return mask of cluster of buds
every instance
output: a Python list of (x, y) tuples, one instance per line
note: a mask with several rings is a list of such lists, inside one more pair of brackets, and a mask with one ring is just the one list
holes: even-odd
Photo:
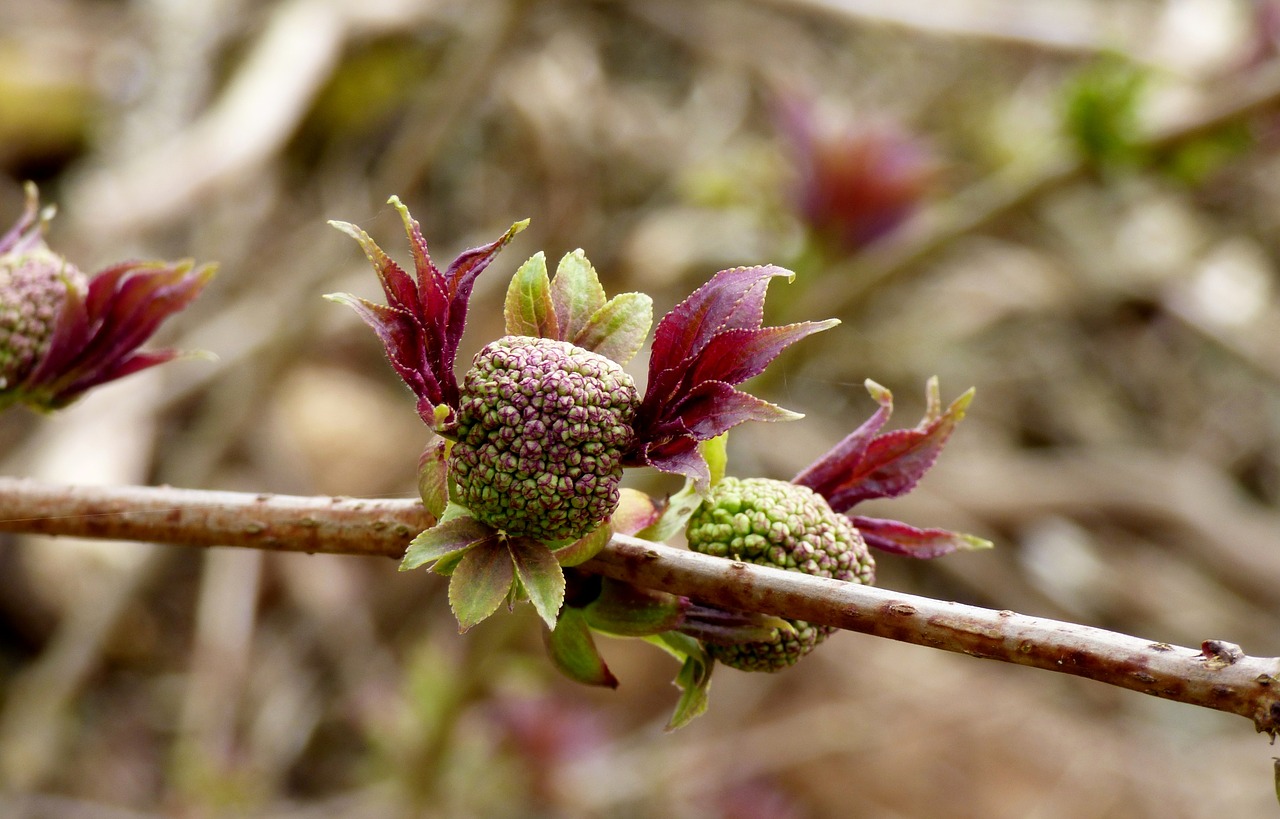
[(90, 278), (46, 245), (43, 237), (54, 208), (40, 209), (34, 185), (27, 185), (25, 211), (12, 228), (0, 238), (0, 409), (20, 403), (42, 410), (54, 410), (68, 405), (89, 389), (180, 356), (176, 350), (137, 351), (167, 317), (184, 308), (197, 296), (215, 272), (212, 266), (194, 268), (193, 263), (127, 262), (111, 266)]
[[(463, 631), (491, 615), (503, 603), (527, 597), (546, 624), (548, 650), (559, 669), (585, 684), (612, 686), (618, 684), (595, 648), (592, 632), (650, 639), (683, 661), (677, 683), (684, 691), (671, 726), (679, 726), (703, 711), (714, 661), (745, 670), (775, 671), (792, 665), (831, 633), (829, 628), (775, 617), (710, 608), (684, 597), (605, 580), (573, 568), (595, 556), (614, 533), (664, 540), (684, 529), (691, 548), (708, 554), (858, 583), (871, 584), (875, 569), (868, 546), (921, 558), (989, 545), (977, 538), (848, 514), (862, 500), (903, 495), (927, 472), (970, 401), (968, 392), (943, 410), (934, 381), (925, 418), (916, 428), (881, 434), (892, 408), (891, 394), (871, 381), (866, 385), (881, 407), (869, 420), (792, 481), (723, 478), (725, 434), (741, 422), (791, 420), (801, 416), (743, 392), (734, 386), (761, 372), (787, 345), (839, 323), (834, 320), (763, 327), (764, 293), (773, 277), (794, 275), (775, 266), (722, 270), (662, 318), (655, 331), (643, 395), (623, 368), (642, 346), (652, 321), (652, 301), (645, 294), (625, 293), (609, 299), (581, 250), (564, 256), (552, 277), (541, 252), (520, 266), (508, 287), (504, 309), (506, 335), (482, 348), (459, 383), (453, 368), (475, 278), (526, 223), (517, 223), (495, 242), (463, 252), (443, 273), (432, 263), (418, 224), (393, 196), (411, 245), (416, 276), (410, 276), (362, 230), (345, 222), (332, 223), (358, 241), (381, 280), (387, 305), (339, 293), (329, 298), (352, 307), (382, 340), (390, 363), (416, 396), (418, 413), (431, 432), (418, 466), (421, 498), (439, 522), (412, 541), (400, 568), (426, 567), (450, 578), (449, 600)], [(650, 467), (686, 477), (686, 488), (664, 505), (619, 484), (624, 467)]]

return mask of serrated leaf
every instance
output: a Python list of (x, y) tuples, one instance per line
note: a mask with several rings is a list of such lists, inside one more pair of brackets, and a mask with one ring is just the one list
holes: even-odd
[(598, 651), (583, 612), (579, 609), (569, 607), (562, 612), (553, 630), (544, 632), (544, 642), (554, 665), (570, 679), (588, 685), (616, 688), (619, 682), (610, 671)]
[(632, 359), (643, 345), (652, 324), (653, 306), (651, 297), (641, 293), (624, 293), (616, 296), (594, 313), (586, 325), (571, 341), (578, 346), (595, 352), (624, 365)]
[(614, 534), (633, 535), (657, 522), (661, 517), (662, 509), (653, 498), (646, 493), (627, 487), (622, 487), (620, 491), (620, 500), (610, 519), (610, 526)]
[(924, 529), (911, 526), (900, 521), (854, 516), (851, 520), (869, 546), (888, 552), (918, 559), (931, 559), (959, 551), (988, 549), (994, 547), (990, 541), (974, 536), (936, 528)]
[(944, 411), (940, 409), (936, 381), (931, 379), (928, 393), (930, 406), (924, 418), (915, 428), (874, 434), (887, 417), (891, 404), (886, 391), (879, 398), (882, 406), (871, 419), (794, 479), (796, 483), (807, 486), (822, 495), (836, 512), (844, 512), (867, 499), (898, 497), (912, 490), (932, 466), (955, 427), (963, 417), (975, 391), (971, 389), (958, 398)]
[(451, 554), (466, 551), (485, 539), (496, 537), (492, 528), (471, 517), (459, 517), (447, 521), (441, 522), (417, 535), (411, 542), (399, 567), (399, 571), (408, 571), (441, 559)]
[(589, 323), (592, 316), (606, 304), (606, 295), (595, 270), (582, 250), (578, 249), (565, 255), (558, 264), (556, 274), (551, 283), (551, 297), (563, 339), (576, 343), (575, 339)]
[(512, 555), (506, 543), (494, 538), (479, 542), (466, 553), (453, 571), (449, 585), (449, 603), (459, 624), (459, 631), (464, 632), (493, 614), (508, 595), (515, 578), (514, 573)]
[(447, 462), (449, 442), (445, 439), (437, 436), (428, 443), (420, 456), (418, 464), (418, 491), (425, 508), (439, 521), (448, 503), (448, 471)]
[(544, 255), (540, 250), (524, 263), (513, 276), (507, 291), (504, 306), (506, 334), (563, 340), (552, 299), (552, 291)]
[(553, 556), (560, 566), (571, 567), (579, 565), (596, 556), (608, 542), (612, 534), (611, 521), (608, 519), (594, 530), (576, 541), (552, 552)]
[(550, 629), (555, 627), (557, 615), (564, 601), (566, 584), (562, 569), (552, 552), (539, 541), (524, 536), (508, 539), (508, 545), (516, 576), (537, 612)]
[(689, 395), (679, 406), (677, 416), (682, 426), (698, 440), (705, 440), (747, 421), (771, 422), (797, 420), (803, 418), (803, 414), (788, 410), (739, 390), (723, 382), (704, 382), (690, 391)]
[(799, 323), (781, 326), (729, 330), (718, 334), (707, 344), (688, 377), (691, 384), (706, 381), (721, 381), (735, 385), (760, 373), (787, 347), (808, 336), (837, 326), (840, 322), (836, 318), (823, 321)]

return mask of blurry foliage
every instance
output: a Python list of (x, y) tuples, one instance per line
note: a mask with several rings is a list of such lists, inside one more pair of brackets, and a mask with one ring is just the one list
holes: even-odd
[[(1280, 210), (1273, 88), (1248, 116), (1153, 144), (1149, 122), (1228, 107), (1240, 88), (1265, 87), (1276, 67), (1241, 3), (1193, 6), (1172, 2), (950, 3), (915, 21), (878, 4), (629, 3), (208, 0), (184, 3), (0, 0), (0, 224), (20, 211), (22, 179), (37, 176), (62, 210), (56, 240), (91, 269), (125, 256), (220, 260), (219, 278), (162, 343), (221, 355), (112, 387), (56, 419), (0, 415), (0, 452), (6, 471), (71, 482), (166, 482), (254, 491), (415, 496), (414, 464), (425, 440), (411, 403), (361, 326), (319, 296), (338, 289), (373, 296), (366, 266), (323, 222), (346, 218), (378, 236), (397, 232), (390, 193), (414, 209), (438, 259), (486, 240), (518, 218), (533, 217), (509, 258), (585, 248), (610, 292), (645, 290), (660, 314), (721, 266), (774, 262), (801, 273), (771, 304), (768, 324), (839, 317), (843, 325), (784, 355), (753, 392), (809, 415), (785, 428), (735, 431), (730, 461), (736, 474), (788, 478), (873, 409), (861, 386), (868, 376), (910, 398), (927, 376), (979, 389), (964, 430), (918, 493), (894, 504), (894, 517), (984, 534), (997, 549), (926, 566), (880, 561), (881, 586), (1105, 626), (1176, 644), (1230, 638), (1252, 654), (1280, 654), (1280, 290)], [(593, 692), (559, 681), (543, 657), (535, 616), (498, 617), (458, 637), (438, 578), (398, 575), (392, 562), (5, 539), (0, 547), (0, 815), (107, 815), (110, 806), (150, 816), (764, 816), (1251, 816), (1270, 809), (1269, 750), (1236, 721), (1088, 684), (842, 633), (784, 675), (716, 674), (714, 708), (675, 736), (661, 734), (673, 701), (675, 664), (627, 641), (600, 641), (620, 690)], [(796, 89), (851, 130), (888, 120), (929, 146), (942, 169), (907, 217), (853, 247), (821, 245), (794, 199), (798, 168), (774, 112), (780, 88)], [(512, 266), (480, 278), (463, 359), (502, 330), (501, 288)], [(253, 117), (217, 131), (218, 103), (243, 80)], [(256, 63), (264, 36), (290, 47)]]

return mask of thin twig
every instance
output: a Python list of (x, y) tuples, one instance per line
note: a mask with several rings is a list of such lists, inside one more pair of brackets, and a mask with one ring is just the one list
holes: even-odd
[[(1280, 729), (1280, 658), (1252, 658), (1230, 643), (1209, 639), (1197, 651), (1076, 624), (975, 607), (716, 558), (624, 536), (616, 536), (584, 569), (726, 608), (769, 613), (936, 648), (1075, 675), (1163, 698), (1245, 716), (1273, 737)], [(416, 500), (366, 500), (141, 487), (110, 488), (61, 486), (22, 479), (0, 478), (0, 531), (142, 540), (193, 546), (227, 545), (274, 550), (399, 557), (413, 535), (433, 522)]]

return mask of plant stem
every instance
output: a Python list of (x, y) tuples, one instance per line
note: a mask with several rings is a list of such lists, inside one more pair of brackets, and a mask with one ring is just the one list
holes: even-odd
[[(1244, 716), (1273, 738), (1280, 729), (1280, 658), (1252, 658), (1230, 643), (1207, 639), (1199, 650), (1168, 645), (1083, 625), (970, 606), (717, 558), (625, 536), (615, 536), (598, 556), (579, 568), (647, 587), (680, 594), (720, 608), (763, 612), (941, 649), (1074, 675), (1163, 698)], [(154, 487), (75, 487), (0, 477), (0, 531), (148, 541), (195, 546), (237, 546), (267, 550), (400, 557), (412, 536), (434, 522), (418, 501), (286, 496)]]

